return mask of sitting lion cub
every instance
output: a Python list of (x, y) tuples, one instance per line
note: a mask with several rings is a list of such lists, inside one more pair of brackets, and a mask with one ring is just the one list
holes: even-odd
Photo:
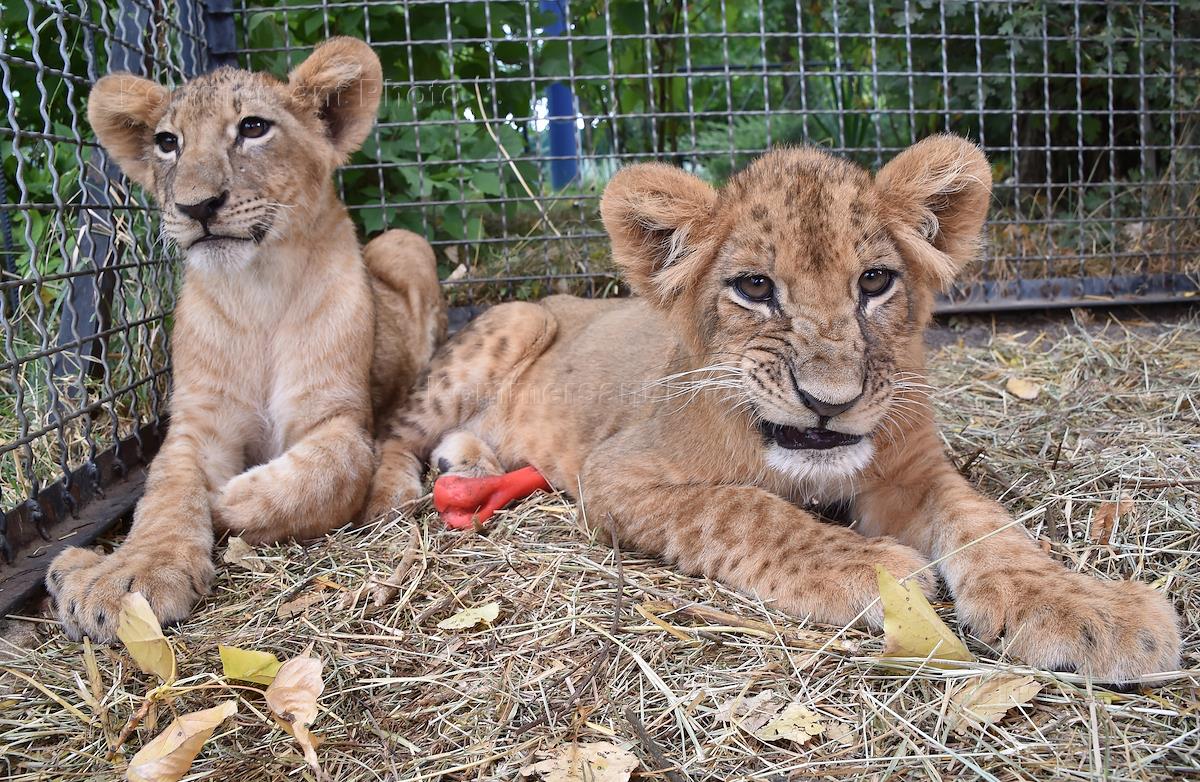
[(186, 270), (171, 341), (174, 373), (168, 436), (151, 469), (128, 539), (109, 557), (75, 547), (56, 557), (46, 579), (60, 618), (70, 637), (113, 638), (122, 595), (140, 590), (162, 622), (181, 621), (208, 588), (215, 527), (257, 542), (313, 537), (352, 520), (362, 507), (374, 467), (372, 417), (405, 398), (444, 332), (445, 313), (432, 250), (424, 240), (404, 231), (387, 232), (360, 251), (353, 225), (333, 186), (332, 173), (362, 142), (373, 125), (382, 86), (379, 60), (365, 43), (341, 37), (320, 45), (283, 83), (265, 74), (223, 68), (172, 90), (126, 73), (107, 76), (94, 85), (87, 115), (101, 143), (129, 177), (152, 192), (161, 208), (164, 233), (185, 254)]
[[(766, 154), (718, 191), (680, 170), (659, 164), (635, 165), (615, 175), (600, 205), (617, 261), (640, 298), (600, 301), (554, 296), (539, 304), (515, 303), (492, 308), (434, 357), (426, 385), (392, 423), (368, 506), (376, 511), (419, 494), (420, 460), (431, 456), (443, 471), (478, 475), (531, 463), (558, 487), (579, 495), (591, 523), (614, 526), (623, 542), (679, 563), (683, 568), (774, 600), (781, 608), (825, 622), (881, 621), (874, 565), (881, 564), (899, 578), (916, 572), (928, 594), (936, 587), (930, 557), (949, 586), (964, 624), (981, 637), (1007, 636), (1009, 652), (1032, 665), (1073, 668), (1107, 680), (1124, 680), (1177, 666), (1180, 642), (1175, 613), (1165, 598), (1141, 583), (1099, 581), (1068, 570), (1044, 555), (1000, 505), (977, 494), (943, 454), (924, 390), (923, 327), (929, 322), (935, 290), (949, 282), (975, 252), (991, 193), (989, 164), (978, 148), (954, 136), (936, 136), (903, 151), (874, 177), (848, 162), (814, 149), (781, 149)], [(822, 522), (808, 509), (847, 503), (858, 522), (854, 530)]]

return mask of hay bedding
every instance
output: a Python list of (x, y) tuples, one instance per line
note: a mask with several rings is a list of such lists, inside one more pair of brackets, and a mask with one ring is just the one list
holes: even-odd
[[(274, 651), (282, 660), (309, 648), (324, 661), (325, 692), (316, 726), (321, 761), (332, 779), (519, 780), (519, 770), (566, 743), (607, 741), (629, 750), (642, 762), (634, 779), (1175, 779), (1200, 774), (1198, 518), (1200, 491), (1200, 320), (1190, 314), (1159, 324), (1099, 316), (1094, 323), (1044, 324), (1041, 328), (939, 330), (931, 375), (947, 445), (975, 484), (1004, 500), (1057, 559), (1080, 571), (1150, 581), (1170, 593), (1185, 617), (1185, 672), (1155, 686), (1114, 693), (1069, 675), (1033, 673), (1042, 690), (1027, 707), (1010, 711), (999, 723), (956, 733), (948, 729), (948, 697), (968, 675), (1014, 668), (999, 651), (970, 640), (981, 661), (956, 670), (894, 670), (872, 663), (883, 642), (876, 634), (798, 623), (758, 601), (625, 550), (617, 561), (609, 541), (584, 533), (574, 504), (544, 495), (498, 517), (485, 535), (447, 533), (426, 508), (359, 531), (341, 531), (316, 544), (282, 546), (253, 552), (260, 559), (222, 565), (212, 594), (187, 624), (168, 633), (178, 649), (180, 685), (200, 685), (149, 715), (110, 764), (104, 757), (154, 681), (134, 667), (123, 649), (98, 647), (90, 674), (83, 646), (68, 642), (47, 619), (12, 620), (0, 645), (0, 772), (5, 780), (119, 778), (124, 761), (175, 716), (236, 695), (241, 711), (208, 741), (188, 779), (312, 779), (293, 741), (269, 721), (260, 688), (231, 688), (220, 676), (217, 643)], [(750, 698), (768, 689), (806, 705), (826, 730), (807, 744), (759, 741), (718, 716), (734, 697)], [(445, 631), (436, 625), (462, 608), (499, 603), (495, 624)], [(1024, 402), (1002, 388), (1014, 376), (1041, 386), (1037, 399)], [(1128, 494), (1105, 545), (1102, 502), (1114, 503)], [(380, 587), (392, 598), (380, 608), (372, 598)], [(399, 570), (394, 590), (385, 584)]]

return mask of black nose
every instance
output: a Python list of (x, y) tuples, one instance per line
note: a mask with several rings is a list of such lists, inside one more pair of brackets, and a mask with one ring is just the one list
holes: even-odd
[(797, 389), (801, 400), (804, 405), (815, 412), (820, 418), (831, 418), (851, 408), (858, 400), (862, 394), (847, 402), (839, 404), (832, 404), (818, 399), (800, 389)]
[(205, 223), (212, 219), (228, 199), (229, 191), (224, 191), (220, 195), (211, 197), (194, 204), (189, 205), (176, 202), (176, 206), (180, 212), (197, 221)]

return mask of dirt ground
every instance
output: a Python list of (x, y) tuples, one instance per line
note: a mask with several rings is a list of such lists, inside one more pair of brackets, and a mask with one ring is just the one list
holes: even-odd
[[(1027, 670), (1000, 650), (966, 637), (978, 661), (950, 670), (880, 666), (881, 633), (804, 623), (712, 581), (682, 575), (660, 561), (624, 550), (617, 559), (607, 538), (584, 531), (579, 508), (563, 498), (542, 495), (498, 516), (483, 535), (448, 532), (426, 506), (366, 529), (338, 531), (317, 543), (259, 549), (250, 565), (220, 563), (214, 589), (189, 623), (167, 631), (179, 657), (176, 686), (122, 742), (122, 729), (155, 684), (120, 647), (87, 647), (71, 642), (34, 606), (25, 617), (10, 617), (0, 648), (0, 780), (119, 779), (129, 758), (176, 715), (236, 697), (240, 712), (216, 731), (185, 778), (244, 780), (314, 779), (292, 739), (269, 719), (261, 688), (222, 677), (218, 643), (269, 651), (284, 659), (308, 651), (322, 660), (325, 688), (315, 726), (321, 766), (334, 780), (518, 780), (522, 768), (572, 743), (610, 742), (638, 759), (634, 780), (790, 780), (810, 779), (1169, 780), (1200, 775), (1200, 310), (1183, 309), (951, 320), (931, 335), (930, 381), (947, 449), (976, 486), (1005, 503), (1054, 557), (1081, 573), (1146, 581), (1170, 596), (1184, 618), (1184, 670), (1117, 691), (1074, 675)], [(823, 729), (807, 743), (762, 740), (722, 718), (722, 705), (766, 691), (806, 705)], [(1028, 673), (1042, 690), (996, 723), (952, 730), (949, 703), (963, 684), (1007, 672)], [(440, 629), (437, 624), (461, 609), (493, 603), (499, 608), (494, 622), (469, 629)], [(1097, 517), (1102, 502), (1117, 503), (1129, 499), (1106, 542)], [(1003, 390), (1013, 376), (1039, 384), (1038, 398), (1024, 402)], [(372, 596), (402, 562), (407, 564), (383, 606)], [(952, 604), (939, 602), (938, 613), (957, 631)]]

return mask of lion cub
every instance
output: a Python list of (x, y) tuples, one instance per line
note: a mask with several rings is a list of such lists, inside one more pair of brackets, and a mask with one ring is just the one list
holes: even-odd
[[(824, 622), (881, 621), (874, 565), (881, 564), (899, 578), (915, 573), (928, 593), (936, 587), (930, 557), (948, 584), (964, 624), (984, 639), (1006, 635), (1010, 653), (1035, 666), (1072, 667), (1105, 680), (1125, 680), (1178, 665), (1180, 640), (1175, 613), (1166, 598), (1141, 583), (1099, 581), (1069, 570), (1045, 556), (999, 504), (976, 493), (943, 453), (924, 389), (923, 333), (936, 294), (974, 256), (991, 193), (990, 167), (978, 147), (954, 136), (935, 136), (904, 151), (875, 175), (816, 149), (780, 149), (764, 155), (719, 191), (681, 170), (658, 164), (635, 165), (617, 174), (604, 193), (601, 209), (617, 262), (639, 297), (629, 300), (590, 301), (567, 297), (495, 306), (434, 357), (426, 384), (391, 425), (368, 507), (380, 510), (420, 493), (420, 461), (431, 456), (445, 472), (488, 473), (532, 463), (555, 485), (580, 497), (593, 524), (612, 525), (625, 543), (771, 600), (790, 612)], [(858, 523), (853, 530), (820, 521), (809, 509), (847, 504)]]
[(372, 417), (404, 399), (444, 332), (445, 314), (431, 246), (412, 233), (391, 231), (360, 250), (351, 221), (333, 186), (332, 173), (363, 141), (374, 123), (382, 85), (379, 59), (364, 42), (337, 37), (320, 46), (283, 83), (266, 74), (223, 68), (172, 90), (129, 74), (110, 75), (97, 82), (89, 98), (88, 117), (101, 143), (128, 176), (153, 194), (161, 208), (164, 233), (185, 255), (186, 270), (171, 341), (174, 375), (169, 432), (150, 472), (128, 539), (108, 557), (80, 548), (67, 549), (52, 563), (46, 581), (67, 634), (104, 641), (113, 638), (121, 597), (140, 590), (162, 622), (183, 620), (209, 587), (214, 528), (257, 541), (313, 537), (352, 520), (362, 507), (374, 467)]

